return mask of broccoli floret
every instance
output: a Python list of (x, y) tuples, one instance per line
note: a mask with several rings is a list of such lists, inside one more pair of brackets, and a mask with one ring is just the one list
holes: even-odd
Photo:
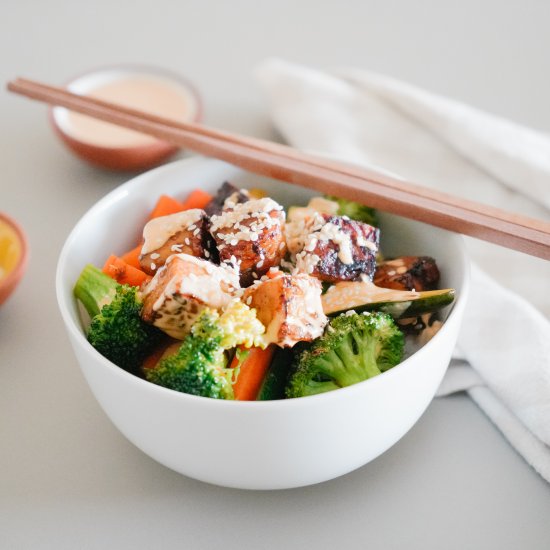
[(87, 339), (96, 350), (121, 368), (135, 373), (143, 360), (164, 337), (159, 329), (142, 321), (140, 314), (142, 305), (137, 292), (137, 288), (127, 285), (121, 285), (93, 265), (87, 265), (83, 270), (74, 288), (74, 294), (82, 303), (91, 318), (91, 323), (88, 330)]
[(175, 354), (161, 360), (157, 366), (146, 370), (146, 378), (151, 382), (174, 390), (199, 396), (222, 399), (234, 399), (232, 386), (235, 369), (228, 368), (225, 351), (240, 345), (247, 347), (256, 346), (266, 347), (263, 337), (265, 329), (261, 322), (256, 318), (254, 310), (237, 300), (230, 304), (220, 316), (216, 310), (206, 308), (199, 317)]
[(331, 320), (323, 335), (314, 341), (311, 346), (299, 353), (295, 359), (291, 376), (286, 391), (287, 397), (300, 397), (329, 391), (354, 384), (380, 374), (399, 363), (403, 357), (404, 345), (404, 336), (390, 316), (379, 312), (367, 314), (360, 314), (347, 312)]
[(176, 353), (165, 358), (154, 368), (147, 369), (145, 373), (147, 380), (154, 383), (177, 391), (205, 397), (228, 399), (232, 399), (231, 372), (226, 367), (224, 349), (221, 344), (224, 334), (218, 324), (219, 316), (215, 310), (206, 309), (194, 324), (191, 333), (187, 335)]
[(221, 342), (222, 347), (227, 350), (241, 345), (248, 348), (253, 346), (265, 348), (267, 344), (264, 337), (265, 329), (264, 325), (260, 322), (256, 316), (256, 310), (252, 309), (244, 303), (236, 299), (229, 304), (218, 319), (217, 324), (223, 335)]
[(361, 204), (357, 202), (344, 199), (339, 197), (331, 196), (326, 196), (327, 199), (338, 203), (338, 207), (337, 216), (346, 216), (353, 220), (364, 222), (377, 228), (379, 224), (375, 209)]

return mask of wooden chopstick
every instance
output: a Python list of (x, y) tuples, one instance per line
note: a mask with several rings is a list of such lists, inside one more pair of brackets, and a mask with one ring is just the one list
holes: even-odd
[(398, 178), (301, 152), (285, 145), (235, 134), (193, 123), (181, 123), (86, 96), (77, 95), (64, 89), (21, 78), (7, 84), (10, 91), (57, 106), (61, 106), (102, 120), (145, 133), (199, 153), (224, 160), (252, 172), (364, 203), (379, 209), (484, 240), (546, 259), (550, 259), (550, 223), (515, 214), (407, 182)]

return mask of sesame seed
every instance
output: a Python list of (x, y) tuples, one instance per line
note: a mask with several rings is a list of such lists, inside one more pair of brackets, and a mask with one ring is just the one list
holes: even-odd
[(252, 296), (249, 296), (246, 300), (246, 304), (249, 305), (251, 304), (252, 300)]
[(184, 241), (187, 246), (190, 246), (190, 240), (187, 236)]
[(153, 262), (151, 262), (150, 266), (151, 270), (156, 270), (157, 267), (155, 263)]
[(193, 224), (189, 226), (188, 229), (190, 231), (191, 231), (195, 230), (197, 226), (195, 225), (197, 224)]
[(204, 253), (205, 257), (208, 258), (210, 257), (210, 252), (207, 250), (205, 250)]
[(263, 259), (259, 261), (256, 265), (256, 266), (258, 269), (262, 267), (264, 263), (264, 260)]
[(252, 276), (255, 280), (256, 279), (258, 278), (258, 274), (256, 272), (252, 272)]
[(193, 235), (196, 236), (199, 234), (200, 230), (198, 227), (197, 229), (196, 229), (193, 231)]
[(160, 258), (160, 254), (158, 253), (152, 253), (150, 256), (150, 257), (152, 260), (156, 260), (156, 259)]

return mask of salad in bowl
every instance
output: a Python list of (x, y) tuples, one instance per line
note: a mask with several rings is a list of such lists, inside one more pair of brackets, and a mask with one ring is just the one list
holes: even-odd
[(246, 189), (225, 181), (212, 196), (198, 187), (181, 200), (163, 193), (142, 227), (140, 244), (120, 256), (111, 253), (101, 269), (87, 264), (76, 283), (74, 292), (92, 320), (87, 330), (88, 341), (101, 354), (121, 368), (164, 387), (189, 394), (218, 399), (261, 400), (304, 397), (342, 388), (371, 378), (399, 364), (405, 355), (405, 335), (425, 341), (441, 326), (436, 313), (454, 301), (454, 289), (437, 289), (440, 275), (436, 260), (429, 256), (408, 256), (386, 259), (380, 249), (380, 231), (375, 210), (358, 203), (329, 196), (313, 196), (305, 206), (294, 205), (286, 209), (261, 189)]
[(220, 161), (193, 157), (143, 174), (104, 197), (81, 219), (68, 238), (59, 260), (57, 276), (58, 302), (73, 348), (94, 395), (113, 422), (134, 444), (161, 463), (191, 477), (226, 486), (255, 489), (294, 487), (330, 479), (361, 466), (394, 444), (416, 422), (434, 395), (453, 350), (467, 293), (468, 267), (460, 236), (380, 212), (354, 202), (316, 194), (288, 184), (255, 176)]

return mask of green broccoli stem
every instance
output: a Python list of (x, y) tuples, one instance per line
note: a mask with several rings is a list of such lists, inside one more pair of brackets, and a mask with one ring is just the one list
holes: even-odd
[(100, 313), (102, 307), (110, 302), (115, 294), (118, 283), (92, 264), (88, 264), (83, 269), (76, 283), (73, 291), (75, 296), (83, 305), (91, 318)]
[[(376, 354), (376, 344), (375, 339), (362, 331), (358, 333), (347, 333), (338, 346), (332, 353), (337, 356), (340, 361), (343, 368), (332, 368), (333, 365), (338, 364), (336, 361), (329, 359), (330, 355), (326, 358), (330, 361), (331, 368), (329, 370), (337, 384), (341, 387), (351, 385), (377, 375), (381, 372), (377, 365)], [(326, 360), (321, 363), (326, 364)]]
[(348, 336), (353, 339), (353, 347), (359, 351), (362, 368), (357, 370), (362, 381), (382, 373), (378, 365), (378, 341), (365, 331), (361, 333), (352, 333)]

